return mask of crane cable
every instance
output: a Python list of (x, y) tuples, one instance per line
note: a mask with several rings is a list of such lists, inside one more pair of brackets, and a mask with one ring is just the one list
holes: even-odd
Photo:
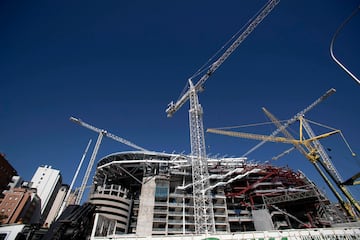
[[(248, 127), (261, 126), (265, 125), (274, 124), (271, 122), (261, 122), (263, 123), (259, 123), (240, 125), (224, 127), (219, 127), (214, 129), (216, 129), (225, 130), (243, 128)], [(343, 134), (341, 130), (340, 131), (339, 133), (344, 142), (351, 153), (354, 158), (356, 155), (356, 154), (352, 149), (350, 145)], [(307, 119), (308, 122), (331, 130), (339, 130), (327, 125), (323, 124)], [(290, 152), (292, 150), (288, 149), (283, 153), (275, 157), (273, 157), (277, 159), (278, 156), (282, 155), (286, 152)], [(281, 120), (280, 123), (283, 122), (287, 121), (285, 120)], [(290, 129), (291, 131), (291, 128)]]
[[(232, 37), (212, 56), (190, 77), (188, 78), (191, 80), (197, 77), (201, 74), (208, 70), (213, 65), (209, 63), (212, 62), (216, 56), (220, 55), (220, 54), (225, 48), (225, 47), (230, 45), (230, 44), (233, 40), (234, 39), (239, 36), (240, 32), (241, 34), (245, 28), (249, 26), (252, 21), (264, 10), (268, 3), (266, 3), (263, 7), (252, 16)], [(179, 100), (189, 88), (189, 83), (187, 82), (183, 90), (180, 94), (178, 100)]]
[[(351, 153), (355, 158), (356, 154), (352, 149), (350, 146), (350, 145), (343, 134), (341, 130), (340, 131), (339, 133), (347, 147)], [(339, 130), (334, 128), (333, 128), (323, 124), (312, 121), (307, 119), (307, 121), (316, 125), (326, 128), (333, 130)]]
[(207, 62), (202, 65), (190, 78), (191, 79), (192, 79), (198, 76), (208, 70), (211, 66), (210, 62), (212, 62), (212, 60), (222, 52), (225, 47), (229, 46), (232, 41), (233, 43), (233, 39), (234, 39), (248, 26), (259, 13), (260, 11), (253, 16), (253, 17), (249, 19), (247, 23), (242, 26), (227, 42), (214, 54), (209, 58)]
[(266, 125), (271, 125), (274, 123), (270, 122), (263, 122), (261, 123), (248, 124), (242, 125), (231, 126), (225, 127), (218, 127), (213, 129), (217, 129), (226, 130), (232, 129), (235, 129), (249, 127), (259, 126)]

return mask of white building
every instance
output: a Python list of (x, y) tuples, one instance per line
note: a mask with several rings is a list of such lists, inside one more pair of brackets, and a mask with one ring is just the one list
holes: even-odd
[(42, 218), (44, 221), (47, 217), (59, 190), (62, 184), (62, 179), (59, 170), (53, 169), (49, 166), (45, 165), (46, 166), (40, 166), (35, 173), (32, 178), (31, 183), (31, 188), (37, 188), (37, 194), (41, 200), (41, 210)]
[(51, 227), (50, 226), (56, 219), (58, 215), (60, 209), (62, 205), (68, 190), (69, 186), (67, 185), (62, 185), (58, 192), (56, 197), (53, 203), (49, 213), (44, 223), (44, 227), (45, 226)]

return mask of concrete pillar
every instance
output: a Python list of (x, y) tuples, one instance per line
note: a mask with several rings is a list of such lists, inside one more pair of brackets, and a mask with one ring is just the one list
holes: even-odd
[(153, 219), (155, 200), (155, 195), (156, 185), (155, 178), (153, 177), (149, 177), (147, 178), (143, 178), (143, 182), (141, 192), (139, 206), (139, 212), (137, 221), (136, 234), (139, 236), (152, 236)]

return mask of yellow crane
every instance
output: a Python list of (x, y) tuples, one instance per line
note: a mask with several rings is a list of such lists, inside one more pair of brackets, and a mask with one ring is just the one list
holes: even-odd
[[(355, 215), (349, 203), (355, 208), (358, 213), (360, 213), (360, 206), (359, 204), (345, 186), (343, 182), (342, 178), (336, 169), (321, 143), (317, 140), (313, 140), (311, 143), (310, 148), (307, 147), (308, 151), (315, 151), (317, 157), (312, 160), (308, 159), (311, 161), (332, 191), (337, 198), (340, 203), (350, 216), (355, 217)], [(294, 139), (294, 137), (283, 127), (278, 119), (271, 113), (263, 107), (262, 109), (265, 114), (286, 137)], [(299, 117), (301, 129), (299, 130), (301, 135), (304, 128), (309, 137), (314, 137), (315, 133), (314, 132), (309, 124), (303, 116)], [(325, 174), (317, 164), (319, 162), (328, 175), (340, 190), (349, 202), (348, 204), (342, 199), (331, 182), (327, 178)], [(295, 145), (293, 146), (303, 153), (300, 146)], [(355, 155), (350, 148), (348, 144), (347, 144), (353, 155)], [(342, 133), (339, 131), (340, 135)]]
[(358, 185), (360, 184), (360, 180), (358, 180), (360, 177), (360, 172), (358, 173), (346, 180), (347, 181), (342, 182), (343, 185)]
[[(318, 140), (328, 137), (335, 134), (340, 133), (340, 130), (336, 130), (322, 134), (317, 136), (313, 136), (307, 139), (304, 138), (303, 133), (303, 123), (304, 119), (302, 115), (298, 119), (300, 123), (299, 130), (300, 138), (296, 139), (282, 126), (278, 120), (265, 109), (263, 109), (268, 116), (277, 126), (286, 137), (280, 137), (249, 133), (231, 131), (227, 130), (211, 128), (207, 129), (207, 132), (229, 136), (264, 141), (277, 142), (284, 143), (293, 144), (295, 148), (299, 150), (313, 165), (319, 173), (335, 196), (341, 205), (345, 210), (349, 216), (354, 217), (356, 216), (351, 206), (352, 205), (360, 215), (360, 206), (358, 202), (354, 199), (344, 186), (338, 181), (336, 179), (324, 162), (319, 160), (321, 159), (317, 145), (313, 144), (314, 142), (318, 142)], [(349, 201), (351, 205), (349, 203), (345, 202), (332, 183), (321, 168), (319, 164), (321, 165), (344, 194)]]

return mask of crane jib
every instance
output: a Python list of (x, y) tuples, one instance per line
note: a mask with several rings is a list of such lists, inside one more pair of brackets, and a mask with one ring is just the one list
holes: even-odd
[[(257, 14), (255, 19), (250, 22), (247, 27), (238, 37), (226, 50), (216, 61), (212, 63), (209, 69), (200, 79), (195, 85), (195, 90), (198, 91), (202, 89), (204, 84), (207, 80), (222, 64), (237, 48), (252, 32), (258, 25), (274, 8), (281, 0), (270, 0), (261, 11)], [(173, 101), (168, 104), (168, 108), (166, 110), (167, 116), (170, 117), (188, 100), (190, 95), (189, 90), (182, 95), (175, 104)]]

